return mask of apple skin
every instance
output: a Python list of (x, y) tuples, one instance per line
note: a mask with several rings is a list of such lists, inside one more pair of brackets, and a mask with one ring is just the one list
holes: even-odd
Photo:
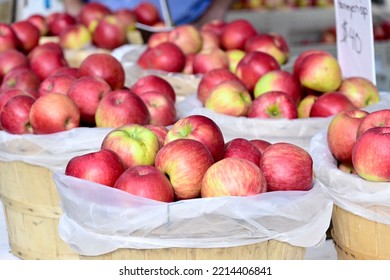
[(390, 127), (372, 127), (364, 132), (356, 141), (352, 150), (352, 163), (357, 174), (361, 177), (367, 180), (377, 182), (390, 182), (390, 157), (388, 156), (390, 152)]
[(16, 49), (8, 49), (1, 52), (0, 53), (0, 82), (5, 74), (18, 67), (22, 67), (29, 68), (29, 62), (27, 56), (20, 51)]
[(113, 10), (113, 15), (124, 25), (125, 29), (126, 32), (131, 31), (136, 29), (136, 18), (135, 14), (132, 9), (126, 8), (121, 8), (114, 11)]
[(169, 180), (160, 170), (153, 166), (147, 165), (139, 165), (127, 169), (118, 179), (114, 187), (121, 190), (134, 195), (154, 200), (168, 203), (174, 201), (174, 193), (173, 188)]
[(7, 132), (13, 134), (26, 134), (33, 133), (29, 118), (29, 114), (32, 106), (36, 99), (27, 95), (19, 95), (13, 97), (7, 101), (3, 108), (1, 112), (1, 116), (0, 120), (2, 129)]
[(53, 13), (52, 13), (47, 16), (47, 20), (49, 28), (49, 34), (52, 36), (59, 36), (62, 31), (73, 25), (77, 23), (76, 18), (66, 12), (55, 12)]
[(59, 52), (51, 49), (46, 49), (36, 53), (29, 58), (31, 68), (38, 76), (42, 80), (46, 79), (50, 75), (57, 70), (65, 66), (69, 66), (67, 62), (63, 55)]
[(65, 170), (65, 175), (74, 177), (86, 180), (107, 186), (113, 187), (118, 179), (125, 170), (125, 167), (120, 157), (114, 152), (110, 150), (106, 149), (102, 149), (95, 152), (92, 152), (78, 156), (73, 157), (67, 164)]
[(258, 149), (253, 143), (246, 139), (242, 138), (233, 138), (232, 140), (228, 141), (225, 145), (225, 151), (223, 157), (224, 158), (240, 158), (248, 160), (253, 163), (257, 166), (259, 166), (261, 157), (261, 153)]
[(51, 93), (37, 98), (33, 104), (30, 111), (30, 122), (35, 134), (49, 134), (69, 130), (78, 127), (80, 123), (80, 112), (77, 106), (68, 96), (57, 93)]
[(295, 77), (289, 72), (282, 70), (273, 70), (275, 71), (270, 71), (263, 75), (256, 83), (254, 89), (254, 99), (263, 94), (270, 91), (282, 91), (288, 94), (295, 102), (297, 106), (302, 97), (302, 89), (299, 80)]
[(237, 117), (242, 116), (246, 116), (252, 103), (252, 99), (251, 95), (247, 89), (240, 81), (232, 80), (228, 80), (218, 84), (218, 85), (212, 88), (205, 102), (204, 107), (218, 113)]
[(78, 78), (78, 68), (76, 67), (66, 66), (62, 66), (64, 67), (59, 68), (52, 73), (51, 76), (60, 75), (70, 75), (76, 78)]
[(350, 77), (343, 80), (340, 86), (337, 91), (345, 95), (349, 98), (356, 108), (362, 108), (379, 102), (380, 100), (379, 91), (377, 87), (369, 80), (363, 77)]
[(161, 32), (156, 32), (151, 34), (146, 44), (148, 48), (152, 48), (164, 42), (168, 42), (169, 34), (171, 32), (167, 31), (159, 31)]
[(224, 20), (220, 19), (215, 19), (207, 22), (202, 25), (200, 30), (203, 31), (210, 31), (214, 33), (219, 37), (222, 32), (223, 28), (225, 27), (226, 23)]
[[(207, 98), (210, 94), (212, 88), (216, 86), (222, 82), (228, 80), (235, 80), (239, 82), (241, 82), (241, 80), (234, 74), (227, 69), (223, 68), (221, 69), (215, 69), (208, 72), (204, 74), (200, 81), (198, 85), (197, 92), (197, 97), (202, 103), (204, 105)], [(244, 87), (243, 83), (242, 86)]]
[(177, 119), (176, 109), (175, 104), (170, 97), (158, 91), (149, 91), (143, 93), (139, 96), (144, 102), (150, 114), (150, 119), (149, 123), (155, 125), (161, 125), (165, 126), (172, 125)]
[(256, 195), (267, 191), (267, 186), (266, 181), (259, 167), (252, 162), (241, 158), (225, 158), (213, 164), (206, 172), (202, 180), (201, 195), (202, 198), (211, 197), (236, 196), (247, 196)]
[(259, 150), (261, 154), (262, 154), (267, 147), (271, 145), (271, 143), (265, 140), (261, 139), (250, 139), (249, 141)]
[(297, 106), (298, 118), (309, 118), (310, 116), (310, 112), (313, 105), (316, 101), (318, 97), (318, 96), (311, 94), (309, 94), (302, 98), (300, 102), (299, 102)]
[(236, 73), (237, 66), (238, 64), (245, 55), (246, 53), (245, 51), (236, 49), (231, 50), (225, 51), (228, 59), (228, 66), (229, 70), (233, 73)]
[(71, 26), (66, 29), (62, 32), (60, 33), (59, 38), (59, 43), (63, 49), (71, 49), (80, 50), (84, 48), (86, 48), (91, 45), (92, 41), (92, 35), (91, 33), (85, 25), (78, 23), (76, 24)]
[(97, 76), (105, 80), (111, 87), (114, 90), (123, 88), (125, 83), (125, 73), (124, 69), (122, 65), (115, 57), (110, 54), (104, 53), (95, 53), (87, 56), (81, 63), (79, 67), (79, 77), (86, 76)]
[(349, 174), (353, 174), (357, 175), (357, 174), (352, 164), (353, 163), (349, 163), (339, 162), (337, 168), (342, 171)]
[(300, 147), (290, 143), (279, 142), (271, 145), (263, 152), (260, 164), (260, 168), (262, 171), (267, 183), (267, 191), (286, 191), (290, 190), (303, 191), (309, 191), (313, 186), (313, 161), (309, 153)]
[(336, 159), (341, 162), (346, 163), (352, 163), (352, 147), (356, 141), (357, 131), (359, 126), (361, 122), (369, 113), (365, 111), (360, 109), (355, 109), (351, 110), (343, 111), (334, 116), (328, 126), (327, 133), (327, 137), (328, 147), (331, 152)]
[(6, 50), (12, 49), (16, 49), (18, 46), (18, 40), (14, 31), (9, 24), (8, 24), (4, 22), (0, 22), (0, 53)]
[(116, 152), (123, 162), (126, 169), (138, 165), (154, 165), (155, 161), (156, 155), (160, 148), (158, 138), (154, 132), (144, 126), (136, 124), (129, 124), (117, 128), (108, 133), (102, 141), (101, 149), (108, 149)]
[(193, 60), (193, 74), (204, 74), (212, 70), (217, 69), (224, 68), (228, 69), (229, 65), (228, 58), (226, 54), (222, 49), (218, 48), (213, 48), (209, 49), (205, 49), (200, 51), (194, 55)]
[(48, 35), (49, 31), (49, 28), (46, 17), (42, 14), (33, 14), (29, 16), (25, 19), (37, 27), (40, 32), (40, 36), (44, 36)]
[(161, 147), (164, 145), (166, 136), (169, 131), (169, 130), (166, 126), (158, 125), (157, 125), (148, 124), (143, 126), (149, 129), (156, 134), (157, 138), (158, 136), (159, 146)]
[(161, 19), (157, 8), (154, 4), (146, 2), (145, 2), (138, 4), (133, 10), (137, 19), (137, 21), (143, 24), (151, 26), (161, 21)]
[(197, 53), (201, 50), (202, 46), (202, 37), (200, 32), (194, 25), (190, 24), (184, 24), (176, 27), (170, 31), (168, 37), (168, 41), (176, 44), (182, 51), (185, 55)]
[(67, 95), (69, 89), (73, 83), (76, 79), (76, 78), (70, 75), (53, 75), (55, 76), (50, 76), (45, 79), (41, 82), (39, 87), (38, 90), (38, 96), (41, 96), (52, 93), (58, 93), (62, 94)]
[(98, 104), (95, 115), (96, 127), (111, 127), (113, 128), (128, 124), (135, 124), (144, 125), (150, 123), (150, 114), (146, 105), (142, 99), (137, 95), (126, 89), (114, 90), (104, 95)]
[(156, 75), (145, 75), (147, 76), (140, 77), (130, 88), (131, 91), (138, 95), (140, 95), (145, 92), (152, 91), (158, 91), (166, 95), (171, 98), (173, 102), (176, 102), (176, 94), (174, 89), (172, 85), (167, 81), (163, 78), (160, 77)]
[(95, 29), (92, 34), (92, 41), (95, 46), (101, 48), (105, 49), (112, 50), (121, 46), (127, 43), (127, 34), (126, 29), (123, 23), (114, 15), (107, 15), (98, 21)]
[(226, 50), (237, 49), (244, 50), (245, 48), (246, 41), (250, 38), (254, 36), (258, 33), (256, 29), (251, 22), (245, 19), (237, 19), (232, 21), (225, 24), (220, 35), (220, 40), (222, 49)]
[(191, 199), (200, 197), (200, 193), (202, 184), (202, 179), (206, 171), (214, 162), (213, 158), (208, 148), (204, 144), (197, 140), (189, 139), (183, 138), (185, 139), (177, 139), (166, 144), (158, 151), (155, 161), (155, 166), (165, 174), (169, 179), (173, 187), (175, 194), (175, 200)]
[(32, 50), (30, 52), (27, 56), (29, 61), (32, 62), (30, 61), (34, 60), (35, 56), (41, 55), (41, 54), (46, 52), (47, 51), (52, 51), (58, 54), (59, 57), (64, 58), (65, 56), (64, 51), (59, 43), (60, 42), (44, 42), (46, 43), (42, 43), (37, 46)]
[(39, 78), (36, 73), (29, 68), (23, 67), (18, 67), (13, 69), (6, 74), (3, 78), (0, 88), (0, 92), (10, 89), (20, 89), (25, 90), (32, 94), (32, 95), (36, 96), (41, 82)]
[(98, 105), (101, 99), (107, 94), (112, 91), (110, 85), (104, 80), (96, 76), (84, 76), (74, 80), (74, 81), (70, 86), (67, 92), (67, 94), (75, 103), (78, 107), (80, 111), (80, 115), (81, 123), (90, 126), (95, 126), (95, 116)]
[(86, 2), (82, 7), (77, 16), (77, 20), (82, 24), (89, 28), (91, 31), (93, 28), (91, 24), (95, 24), (106, 15), (110, 14), (112, 13), (110, 9), (105, 5), (101, 3), (97, 2)]
[(28, 53), (35, 47), (39, 44), (39, 40), (41, 35), (39, 30), (35, 25), (30, 22), (26, 20), (21, 20), (11, 24), (11, 28), (14, 30), (15, 34), (18, 39), (19, 43), (19, 49), (25, 53), (27, 54)]
[(364, 132), (370, 128), (375, 127), (383, 127), (390, 126), (390, 109), (382, 109), (372, 112), (370, 112), (361, 122), (357, 130), (357, 134), (356, 137), (359, 138)]
[(310, 112), (310, 117), (326, 117), (333, 116), (338, 113), (345, 110), (356, 109), (356, 108), (348, 98), (344, 95), (336, 91), (337, 92), (328, 92), (318, 97), (312, 106)]
[(248, 111), (247, 116), (249, 118), (275, 118), (294, 119), (298, 118), (297, 107), (295, 102), (287, 93), (280, 91), (270, 91), (261, 95), (254, 100), (251, 105)]
[(280, 66), (276, 59), (267, 53), (255, 51), (251, 52), (245, 54), (245, 55), (237, 65), (236, 73), (237, 77), (241, 80), (251, 93), (253, 93), (256, 82), (265, 74), (270, 71), (279, 70)]
[(301, 66), (302, 63), (306, 57), (312, 54), (316, 54), (318, 53), (322, 54), (329, 55), (331, 56), (332, 54), (326, 51), (317, 49), (310, 49), (302, 52), (301, 52), (295, 60), (293, 65), (293, 69), (292, 73), (294, 76), (299, 77), (299, 70)]
[(200, 30), (200, 34), (202, 39), (202, 45), (201, 50), (216, 48), (221, 48), (219, 36), (214, 32), (209, 30)]

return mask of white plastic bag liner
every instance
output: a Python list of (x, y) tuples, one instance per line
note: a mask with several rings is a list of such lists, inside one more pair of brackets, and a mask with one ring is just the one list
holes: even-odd
[(20, 135), (12, 134), (0, 130), (0, 161), (19, 161), (47, 168), (53, 171), (64, 171), (68, 161), (75, 156), (99, 150), (104, 138), (113, 128), (87, 128), (82, 127), (72, 129), (67, 131), (50, 134), (24, 134)]
[[(286, 119), (266, 119), (230, 116), (218, 113), (203, 107), (201, 103), (197, 98), (195, 93), (177, 104), (177, 110), (179, 118), (195, 114), (207, 116), (215, 121), (221, 129), (224, 135), (226, 141), (239, 137), (249, 139), (262, 139), (272, 143), (281, 142), (288, 142), (299, 146), (307, 150), (310, 148), (310, 141), (313, 136), (320, 131), (327, 128), (333, 117), (321, 118), (303, 118), (290, 120)], [(363, 108), (369, 112), (390, 107), (390, 93), (380, 93), (381, 100), (379, 103)]]
[(316, 183), (311, 191), (292, 191), (264, 193), (256, 196), (191, 199), (169, 203), (164, 203), (132, 195), (120, 190), (65, 175), (57, 171), (53, 177), (60, 195), (63, 212), (59, 224), (59, 236), (81, 255), (98, 255), (110, 252), (120, 248), (150, 249), (179, 247), (184, 248), (204, 248), (229, 247), (252, 244), (272, 239), (287, 242), (293, 245), (305, 247), (317, 246), (323, 243), (326, 231), (329, 226), (333, 204), (331, 200), (325, 197)]
[(338, 169), (336, 160), (332, 155), (328, 147), (327, 140), (326, 131), (321, 131), (312, 138), (310, 149), (310, 153), (313, 159), (313, 167), (319, 186), (326, 196), (333, 200), (334, 204), (345, 210), (369, 220), (385, 224), (390, 225), (390, 182), (374, 182), (366, 180), (354, 174), (348, 174)]

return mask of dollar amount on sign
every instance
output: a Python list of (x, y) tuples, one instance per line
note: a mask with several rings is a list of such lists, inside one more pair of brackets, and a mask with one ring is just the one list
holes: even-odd
[(347, 21), (342, 22), (342, 33), (340, 37), (340, 42), (343, 43), (350, 44), (352, 50), (359, 54), (362, 52), (362, 39), (361, 39), (357, 30), (351, 26), (349, 26)]

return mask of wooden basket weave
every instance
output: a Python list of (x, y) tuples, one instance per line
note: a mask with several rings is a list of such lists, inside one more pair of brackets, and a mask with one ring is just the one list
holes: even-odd
[(335, 205), (334, 206), (332, 216), (332, 225), (333, 223), (332, 235), (337, 253), (338, 259), (347, 260), (390, 260), (390, 226), (369, 220), (349, 212)]
[(291, 245), (287, 243), (274, 240), (267, 241), (255, 244), (235, 247), (221, 248), (177, 248), (155, 249), (119, 249), (113, 252), (98, 256), (80, 256), (80, 259), (91, 260), (174, 260), (241, 260), (303, 260), (306, 252), (306, 248)]
[(79, 256), (64, 242), (60, 238), (58, 234), (58, 224), (61, 213), (59, 194), (52, 179), (52, 172), (48, 169), (18, 161), (8, 162), (4, 162), (0, 161), (0, 196), (3, 204), (9, 239), (12, 254), (22, 259), (42, 259), (46, 260), (65, 259), (79, 259)]

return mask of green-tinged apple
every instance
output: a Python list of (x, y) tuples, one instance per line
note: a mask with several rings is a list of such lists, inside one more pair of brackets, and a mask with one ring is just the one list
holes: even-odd
[(181, 139), (183, 138), (196, 140), (202, 142), (210, 152), (212, 154), (214, 161), (218, 161), (223, 157), (225, 145), (223, 133), (217, 124), (211, 118), (201, 115), (191, 115), (178, 120), (175, 122), (168, 132), (165, 138), (165, 144), (173, 141), (177, 139)]
[(69, 130), (78, 127), (80, 123), (80, 112), (76, 104), (72, 100), (71, 98), (65, 95), (57, 93), (51, 93), (40, 97), (34, 102), (30, 111), (30, 122), (35, 134), (49, 134)]
[(115, 15), (111, 14), (105, 16), (101, 19), (98, 22), (95, 29), (92, 34), (92, 42), (96, 47), (105, 49), (112, 50), (121, 46), (127, 43), (127, 31), (125, 26)]
[(234, 80), (227, 80), (217, 85), (210, 90), (209, 95), (205, 101), (204, 107), (221, 114), (233, 116), (237, 117), (242, 116), (246, 116), (252, 103), (252, 99), (251, 95), (247, 89), (240, 81)]
[(357, 139), (352, 151), (352, 163), (357, 174), (361, 177), (367, 180), (377, 182), (390, 182), (390, 127), (373, 127), (367, 130)]
[(171, 98), (173, 102), (176, 102), (176, 95), (175, 91), (173, 87), (168, 81), (163, 78), (159, 76), (150, 74), (139, 78), (130, 88), (131, 91), (138, 95), (140, 95), (145, 92), (152, 91), (158, 91), (166, 95)]
[(352, 164), (353, 163), (348, 163), (338, 162), (337, 168), (345, 173), (352, 174), (356, 174), (357, 176), (357, 174)]
[(52, 93), (60, 93), (66, 95), (67, 95), (69, 89), (76, 80), (77, 79), (73, 76), (69, 75), (53, 75), (55, 76), (50, 76), (45, 79), (41, 82), (39, 87), (38, 90), (38, 96), (41, 96)]
[(245, 19), (236, 19), (225, 24), (220, 35), (220, 39), (221, 45), (224, 50), (239, 49), (244, 50), (245, 48), (246, 41), (250, 38), (256, 35), (258, 32), (255, 27), (252, 23)]
[(333, 116), (340, 112), (352, 109), (356, 109), (352, 102), (344, 95), (336, 91), (337, 92), (328, 92), (318, 97), (315, 101), (311, 108), (310, 113), (310, 117), (326, 117)]
[(331, 152), (336, 159), (341, 162), (346, 163), (352, 163), (352, 148), (356, 140), (357, 131), (359, 126), (361, 122), (369, 113), (365, 111), (360, 109), (355, 109), (351, 110), (343, 111), (334, 116), (328, 126), (327, 133), (327, 137), (328, 147)]
[(136, 124), (129, 124), (114, 129), (106, 135), (102, 142), (101, 148), (111, 150), (117, 153), (124, 163), (126, 169), (138, 165), (153, 165), (155, 162), (156, 155), (160, 148), (158, 138), (154, 132), (144, 126)]
[(140, 94), (139, 96), (143, 101), (148, 109), (150, 114), (150, 118), (149, 123), (154, 125), (158, 125), (167, 126), (172, 125), (177, 119), (176, 109), (175, 104), (170, 97), (158, 91), (150, 91)]
[(380, 100), (379, 91), (377, 87), (369, 80), (363, 77), (350, 77), (343, 80), (338, 90), (337, 91), (345, 95), (349, 98), (356, 108), (362, 108), (379, 102)]
[(194, 55), (192, 65), (194, 74), (204, 74), (211, 71), (211, 70), (224, 68), (228, 70), (229, 64), (228, 58), (226, 52), (219, 48), (211, 48), (205, 49), (200, 51)]
[(36, 73), (29, 68), (21, 66), (23, 67), (18, 67), (13, 69), (3, 76), (3, 80), (0, 87), (0, 91), (4, 91), (10, 89), (18, 89), (25, 90), (35, 96), (39, 88), (41, 82), (39, 78)]
[(242, 138), (233, 138), (225, 144), (225, 151), (223, 157), (224, 158), (239, 158), (248, 160), (259, 166), (260, 161), (261, 157), (261, 153), (259, 150), (253, 143), (246, 139)]
[(267, 191), (287, 191), (291, 190), (302, 191), (307, 191), (313, 188), (313, 162), (312, 158), (308, 152), (299, 146), (290, 143), (280, 142), (271, 145), (263, 152), (260, 164), (260, 168), (264, 175), (267, 183)]
[[(215, 69), (208, 72), (203, 75), (198, 85), (197, 92), (197, 97), (202, 103), (204, 105), (206, 100), (210, 94), (212, 88), (216, 86), (222, 82), (228, 80), (234, 80), (238, 82), (241, 82), (237, 76), (227, 69), (226, 68), (222, 68), (220, 69)], [(245, 86), (241, 83), (243, 88)]]
[(134, 124), (145, 125), (150, 123), (150, 114), (146, 105), (142, 99), (137, 95), (126, 89), (114, 90), (104, 95), (99, 102), (95, 114), (95, 122), (97, 127), (111, 127), (113, 128), (128, 124)]
[(282, 91), (286, 93), (298, 104), (302, 97), (302, 89), (299, 80), (295, 77), (289, 72), (282, 70), (275, 70), (267, 73), (262, 76), (256, 83), (254, 89), (254, 99), (261, 95), (267, 92), (272, 91)]
[(259, 150), (261, 154), (262, 154), (267, 147), (271, 145), (271, 143), (265, 140), (261, 139), (250, 139), (249, 141)]
[(372, 112), (370, 112), (360, 123), (358, 128), (356, 137), (358, 138), (367, 130), (373, 127), (390, 127), (390, 109), (383, 109)]
[(213, 164), (206, 172), (202, 180), (201, 195), (203, 198), (210, 197), (235, 196), (245, 196), (256, 195), (267, 191), (267, 187), (266, 180), (259, 166), (248, 160), (240, 158), (225, 158)]
[(298, 118), (309, 118), (310, 116), (310, 112), (313, 105), (316, 101), (318, 97), (318, 96), (311, 94), (309, 94), (302, 98), (297, 107)]
[(119, 60), (110, 54), (106, 53), (94, 53), (86, 57), (81, 63), (79, 67), (79, 76), (97, 76), (103, 79), (110, 85), (113, 90), (120, 89), (124, 88), (125, 78), (125, 72), (123, 67)]
[(74, 25), (69, 27), (59, 34), (59, 43), (63, 49), (74, 49), (78, 50), (86, 48), (91, 45), (92, 41), (92, 35), (88, 28), (84, 25), (80, 23)]
[(154, 166), (148, 165), (140, 165), (131, 167), (124, 171), (118, 179), (114, 187), (121, 190), (134, 195), (158, 201), (165, 202), (169, 203), (174, 201), (174, 191), (172, 186), (169, 180), (159, 169)]
[(228, 66), (229, 70), (233, 73), (236, 73), (237, 66), (238, 64), (245, 55), (246, 53), (245, 51), (236, 49), (234, 49), (226, 51), (226, 53), (228, 60)]
[(160, 147), (161, 147), (164, 145), (166, 136), (169, 131), (169, 129), (165, 126), (160, 125), (155, 125), (149, 124), (143, 126), (149, 129), (153, 132), (155, 133), (158, 138)]
[(106, 149), (102, 149), (97, 151), (84, 154), (71, 158), (67, 164), (65, 170), (65, 175), (74, 177), (86, 180), (107, 186), (113, 187), (120, 176), (125, 170), (125, 167), (120, 157), (114, 152), (110, 150)]
[(80, 111), (80, 119), (82, 124), (89, 126), (95, 126), (95, 116), (98, 105), (101, 99), (107, 94), (112, 91), (110, 85), (104, 80), (96, 76), (82, 76), (84, 77), (77, 78), (71, 85), (68, 90), (67, 94), (75, 103), (78, 107)]
[(29, 114), (32, 106), (36, 99), (28, 95), (19, 95), (13, 97), (7, 101), (2, 110), (0, 116), (1, 116), (0, 121), (2, 129), (7, 132), (13, 134), (28, 134), (33, 132), (30, 122)]
[(247, 116), (249, 118), (272, 118), (294, 119), (298, 118), (297, 107), (295, 101), (286, 93), (282, 91), (270, 91), (261, 95), (254, 100), (251, 105), (248, 111)]
[(177, 200), (196, 198), (200, 197), (201, 186), (204, 175), (207, 170), (214, 162), (212, 155), (207, 147), (201, 142), (197, 140), (183, 138), (181, 139), (177, 139), (166, 144), (158, 151), (155, 160), (155, 166), (163, 172), (169, 179), (174, 189), (176, 201)]
[(190, 24), (184, 24), (176, 27), (170, 31), (168, 37), (168, 41), (176, 44), (182, 51), (186, 55), (190, 54), (197, 53), (201, 50), (202, 46), (202, 37), (200, 32), (194, 25)]
[(310, 49), (308, 50), (302, 51), (295, 60), (293, 66), (293, 72), (292, 72), (294, 76), (298, 77), (299, 69), (302, 63), (306, 57), (312, 54), (316, 54), (318, 53), (328, 55), (332, 55), (332, 54), (324, 50), (314, 49)]

